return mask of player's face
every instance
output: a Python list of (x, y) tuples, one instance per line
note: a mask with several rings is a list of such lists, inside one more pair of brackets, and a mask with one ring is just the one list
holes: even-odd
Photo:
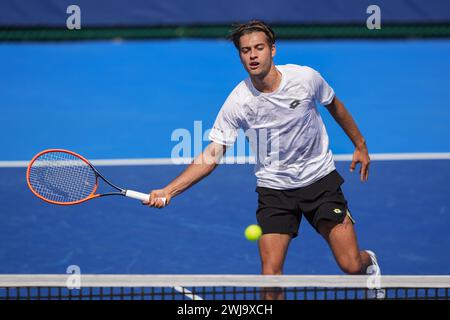
[(269, 73), (273, 63), (273, 58), (275, 55), (275, 46), (270, 46), (264, 32), (251, 32), (253, 33), (244, 34), (240, 39), (240, 58), (243, 65), (251, 77), (263, 77)]

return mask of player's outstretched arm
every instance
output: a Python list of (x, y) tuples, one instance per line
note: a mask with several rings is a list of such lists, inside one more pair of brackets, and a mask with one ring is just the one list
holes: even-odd
[[(181, 193), (208, 175), (216, 168), (226, 151), (226, 146), (213, 142), (211, 142), (202, 153), (200, 153), (188, 167), (177, 177), (165, 187), (163, 189), (153, 190), (150, 194), (150, 201), (143, 203), (153, 207), (161, 208), (170, 203), (171, 198)], [(166, 198), (166, 202), (165, 204), (158, 198)]]
[(361, 163), (360, 175), (361, 181), (368, 181), (370, 159), (368, 151), (365, 140), (358, 128), (356, 123), (349, 112), (342, 103), (336, 96), (331, 103), (326, 106), (328, 110), (333, 117), (336, 121), (342, 128), (353, 143), (355, 147), (355, 149), (350, 169), (353, 173), (357, 163)]

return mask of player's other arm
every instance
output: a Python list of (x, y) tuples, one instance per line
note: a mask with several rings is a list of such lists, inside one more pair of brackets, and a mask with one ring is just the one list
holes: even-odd
[(226, 151), (226, 146), (219, 144), (215, 142), (211, 142), (202, 153), (200, 153), (188, 167), (177, 177), (165, 187), (162, 189), (152, 191), (150, 195), (150, 201), (145, 203), (150, 206), (160, 208), (165, 206), (159, 198), (166, 198), (166, 205), (170, 202), (171, 198), (181, 193), (211, 173), (217, 166)]
[(337, 123), (341, 126), (344, 131), (354, 144), (355, 148), (352, 161), (350, 168), (352, 172), (355, 168), (357, 163), (361, 163), (361, 167), (360, 172), (361, 181), (367, 181), (369, 173), (370, 158), (366, 144), (366, 142), (357, 125), (350, 113), (346, 108), (342, 102), (335, 96), (331, 103), (326, 106), (326, 107)]

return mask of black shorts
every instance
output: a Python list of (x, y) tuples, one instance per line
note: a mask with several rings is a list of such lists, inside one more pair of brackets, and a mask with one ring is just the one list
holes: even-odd
[(302, 216), (303, 214), (318, 233), (318, 224), (320, 220), (328, 220), (342, 223), (347, 215), (353, 223), (355, 223), (348, 209), (347, 202), (341, 189), (341, 186), (344, 180), (336, 170), (335, 170), (324, 177), (308, 186), (296, 189), (284, 190), (279, 190), (263, 187), (257, 187), (258, 199), (257, 220), (263, 231), (263, 234), (272, 233), (291, 234), (294, 239), (297, 236)]

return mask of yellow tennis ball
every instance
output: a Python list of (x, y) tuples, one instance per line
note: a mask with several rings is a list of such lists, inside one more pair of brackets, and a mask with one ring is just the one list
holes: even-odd
[(262, 234), (262, 230), (259, 225), (253, 224), (254, 225), (249, 225), (245, 230), (245, 237), (250, 241), (256, 241), (260, 238)]

